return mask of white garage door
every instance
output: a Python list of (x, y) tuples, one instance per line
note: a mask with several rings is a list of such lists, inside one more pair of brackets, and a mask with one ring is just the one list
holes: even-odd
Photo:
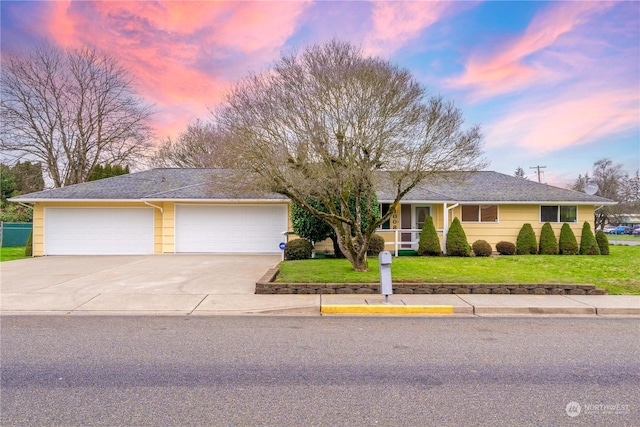
[(115, 255), (154, 254), (154, 213), (152, 208), (45, 208), (44, 248), (45, 255)]
[(177, 205), (175, 221), (175, 252), (264, 253), (275, 253), (280, 252), (278, 245), (281, 240), (281, 233), (287, 229), (287, 205)]

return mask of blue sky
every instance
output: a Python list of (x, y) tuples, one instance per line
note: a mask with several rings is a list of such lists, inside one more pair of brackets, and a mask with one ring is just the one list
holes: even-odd
[(157, 106), (155, 124), (157, 139), (174, 136), (195, 119), (207, 117), (208, 108), (216, 105), (233, 82), (250, 72), (264, 69), (283, 53), (308, 43), (318, 43), (337, 37), (361, 46), (368, 54), (379, 55), (411, 70), (431, 91), (455, 100), (469, 124), (480, 123), (485, 137), (485, 153), (492, 164), (487, 168), (512, 175), (519, 165), (536, 180), (532, 166), (546, 166), (542, 180), (556, 185), (567, 185), (592, 168), (593, 162), (607, 156), (631, 174), (640, 167), (640, 2), (467, 2), (461, 1), (431, 2), (308, 2), (298, 1), (276, 2), (97, 2), (83, 1), (21, 2), (1, 1), (1, 52), (26, 50), (46, 40), (67, 47), (86, 43), (115, 54), (132, 72), (141, 95)]

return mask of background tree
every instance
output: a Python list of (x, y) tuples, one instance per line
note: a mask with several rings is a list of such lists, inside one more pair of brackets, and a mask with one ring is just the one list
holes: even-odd
[(85, 181), (93, 168), (100, 162), (113, 163), (124, 163), (144, 155), (150, 146), (151, 129), (147, 121), (152, 113), (151, 107), (144, 103), (135, 91), (129, 74), (114, 57), (88, 47), (63, 50), (50, 45), (44, 45), (27, 54), (8, 54), (3, 57), (3, 70), (1, 78), (1, 112), (2, 122), (0, 147), (18, 157), (40, 162), (56, 188)]
[(528, 179), (524, 170), (522, 167), (518, 166), (514, 174), (515, 177), (523, 179), (528, 180)]
[(596, 195), (610, 199), (620, 203), (615, 206), (606, 206), (596, 211), (594, 215), (594, 226), (596, 230), (601, 229), (609, 222), (618, 222), (620, 215), (627, 213), (633, 213), (634, 203), (627, 200), (629, 193), (626, 189), (633, 185), (633, 179), (623, 170), (623, 164), (614, 164), (610, 159), (604, 158), (594, 162), (592, 177), (590, 178), (587, 172), (584, 177), (580, 175), (574, 184), (571, 188), (578, 191), (583, 191), (588, 182), (595, 183), (598, 187), (598, 191)]
[[(409, 72), (379, 58), (367, 57), (353, 45), (333, 40), (323, 45), (307, 47), (300, 52), (284, 56), (269, 70), (246, 78), (233, 88), (222, 107), (214, 113), (215, 121), (226, 129), (238, 158), (236, 165), (255, 174), (255, 183), (270, 191), (285, 195), (304, 209), (326, 221), (334, 230), (340, 249), (358, 272), (368, 270), (366, 252), (369, 238), (379, 226), (391, 216), (406, 193), (435, 172), (478, 169), (485, 165), (481, 158), (481, 135), (477, 125), (462, 131), (462, 111), (440, 97), (428, 95), (427, 90)], [(391, 207), (380, 219), (376, 218), (373, 195), (379, 187), (390, 195)], [(365, 210), (358, 203), (355, 213), (349, 209), (349, 197), (367, 201)], [(310, 198), (322, 202), (329, 212), (320, 211), (307, 202)]]
[(235, 166), (235, 157), (228, 142), (226, 134), (218, 127), (214, 123), (197, 120), (196, 122), (189, 124), (186, 130), (180, 133), (176, 139), (167, 138), (162, 142), (152, 158), (152, 163), (158, 167), (201, 168), (231, 168)]
[(106, 165), (97, 164), (92, 170), (87, 179), (87, 181), (93, 181), (120, 175), (129, 174), (130, 170), (128, 165), (123, 166), (119, 165), (112, 165), (107, 163)]
[(8, 198), (23, 194), (39, 191), (44, 189), (44, 181), (42, 175), (42, 171), (39, 164), (27, 162), (18, 162), (12, 167), (0, 163), (0, 191), (1, 195), (0, 206), (0, 221), (7, 222), (31, 222), (33, 217), (33, 210), (23, 205), (6, 201)]

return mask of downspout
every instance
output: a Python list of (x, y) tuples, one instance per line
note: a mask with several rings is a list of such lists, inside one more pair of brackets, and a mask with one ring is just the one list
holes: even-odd
[(443, 203), (444, 211), (443, 234), (443, 254), (447, 255), (446, 248), (446, 243), (447, 235), (449, 228), (449, 210), (451, 210), (459, 206), (459, 203), (456, 203), (448, 208), (447, 203)]
[(163, 216), (164, 212), (162, 207), (155, 205), (154, 205), (147, 201), (144, 201), (145, 204), (151, 207), (158, 209), (161, 213), (161, 253), (164, 253), (164, 218)]

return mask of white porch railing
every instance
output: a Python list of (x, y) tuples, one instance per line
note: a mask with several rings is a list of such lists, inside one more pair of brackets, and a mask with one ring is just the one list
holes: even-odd
[[(420, 229), (377, 229), (376, 234), (382, 235), (385, 239), (385, 250), (389, 245), (393, 245), (394, 256), (397, 257), (400, 249), (418, 250), (419, 237), (422, 230)], [(439, 236), (441, 245), (443, 244), (443, 229), (437, 229), (436, 231)], [(393, 241), (389, 241), (387, 237), (390, 233), (394, 236)], [(408, 235), (410, 236), (407, 240), (402, 240), (402, 235)]]

